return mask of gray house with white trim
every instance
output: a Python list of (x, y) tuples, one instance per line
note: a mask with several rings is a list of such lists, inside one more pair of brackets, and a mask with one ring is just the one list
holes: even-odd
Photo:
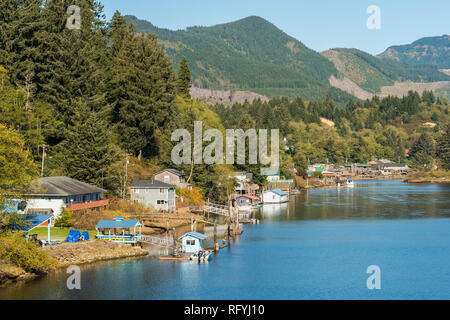
[(131, 200), (136, 201), (148, 207), (152, 207), (157, 210), (161, 210), (171, 212), (175, 210), (175, 186), (156, 180), (136, 180), (131, 184), (130, 189)]

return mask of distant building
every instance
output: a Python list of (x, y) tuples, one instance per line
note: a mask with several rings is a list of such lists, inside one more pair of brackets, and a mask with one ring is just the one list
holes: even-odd
[(137, 180), (132, 183), (130, 188), (131, 200), (136, 201), (148, 207), (152, 207), (157, 210), (161, 210), (171, 212), (175, 209), (175, 186), (170, 184), (165, 183), (157, 180)]
[(266, 176), (266, 180), (269, 182), (276, 182), (280, 180), (280, 171), (278, 170), (273, 170), (269, 168), (261, 168), (261, 175)]
[(161, 171), (160, 171), (154, 175), (154, 179), (165, 183), (168, 184), (174, 185), (180, 188), (192, 188), (192, 184), (187, 184), (185, 180), (185, 176), (181, 171), (174, 169), (165, 169)]
[(255, 196), (244, 194), (245, 195), (240, 195), (235, 198), (237, 206), (240, 211), (249, 211), (253, 209), (258, 203), (259, 202), (259, 198)]
[(235, 189), (236, 192), (240, 194), (247, 194), (251, 193), (254, 188), (253, 183), (253, 175), (252, 173), (240, 172), (234, 172), (234, 176), (237, 180), (237, 185)]
[(56, 176), (54, 177), (44, 177), (40, 178), (33, 183), (32, 191), (23, 195), (26, 202), (26, 206), (25, 213), (35, 213), (46, 214), (50, 213), (54, 214), (55, 218), (58, 218), (64, 208), (68, 211), (77, 211), (89, 209), (97, 209), (106, 207), (108, 204), (108, 200), (102, 200), (102, 195), (106, 190), (65, 176)]
[(277, 203), (281, 203), (288, 202), (289, 198), (287, 193), (278, 189), (270, 189), (272, 190), (267, 190), (262, 193), (262, 200), (264, 204)]
[(409, 171), (409, 167), (407, 164), (401, 163), (396, 163), (392, 161), (385, 159), (379, 159), (381, 160), (377, 160), (370, 162), (371, 166), (372, 169), (375, 170), (384, 175), (397, 174), (407, 173)]

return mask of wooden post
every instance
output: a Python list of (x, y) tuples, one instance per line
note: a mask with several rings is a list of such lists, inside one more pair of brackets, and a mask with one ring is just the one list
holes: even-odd
[(217, 223), (215, 218), (214, 223), (214, 249), (217, 254), (218, 251), (217, 236)]

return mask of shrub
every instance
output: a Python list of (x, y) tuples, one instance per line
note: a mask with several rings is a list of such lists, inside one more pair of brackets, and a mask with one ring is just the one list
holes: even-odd
[(182, 205), (185, 206), (203, 205), (205, 202), (201, 189), (195, 187), (191, 189), (186, 188), (180, 189), (180, 196), (183, 197), (183, 201)]
[(59, 218), (55, 220), (55, 222), (54, 226), (57, 227), (71, 227), (73, 222), (74, 214), (73, 212), (67, 211), (65, 209)]
[(39, 274), (46, 273), (51, 267), (56, 266), (57, 262), (56, 260), (48, 256), (46, 252), (33, 243), (25, 241), (26, 239), (17, 234), (13, 235), (0, 237), (0, 260), (2, 260), (13, 264), (23, 269), (28, 272)]

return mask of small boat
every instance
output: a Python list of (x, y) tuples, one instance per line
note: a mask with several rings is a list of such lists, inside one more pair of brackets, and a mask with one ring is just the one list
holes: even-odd
[(191, 261), (206, 262), (208, 262), (211, 258), (213, 254), (213, 252), (208, 250), (202, 251), (204, 250), (201, 250), (191, 255), (190, 258)]
[(346, 182), (346, 186), (349, 187), (354, 187), (354, 183), (352, 177), (348, 176)]

